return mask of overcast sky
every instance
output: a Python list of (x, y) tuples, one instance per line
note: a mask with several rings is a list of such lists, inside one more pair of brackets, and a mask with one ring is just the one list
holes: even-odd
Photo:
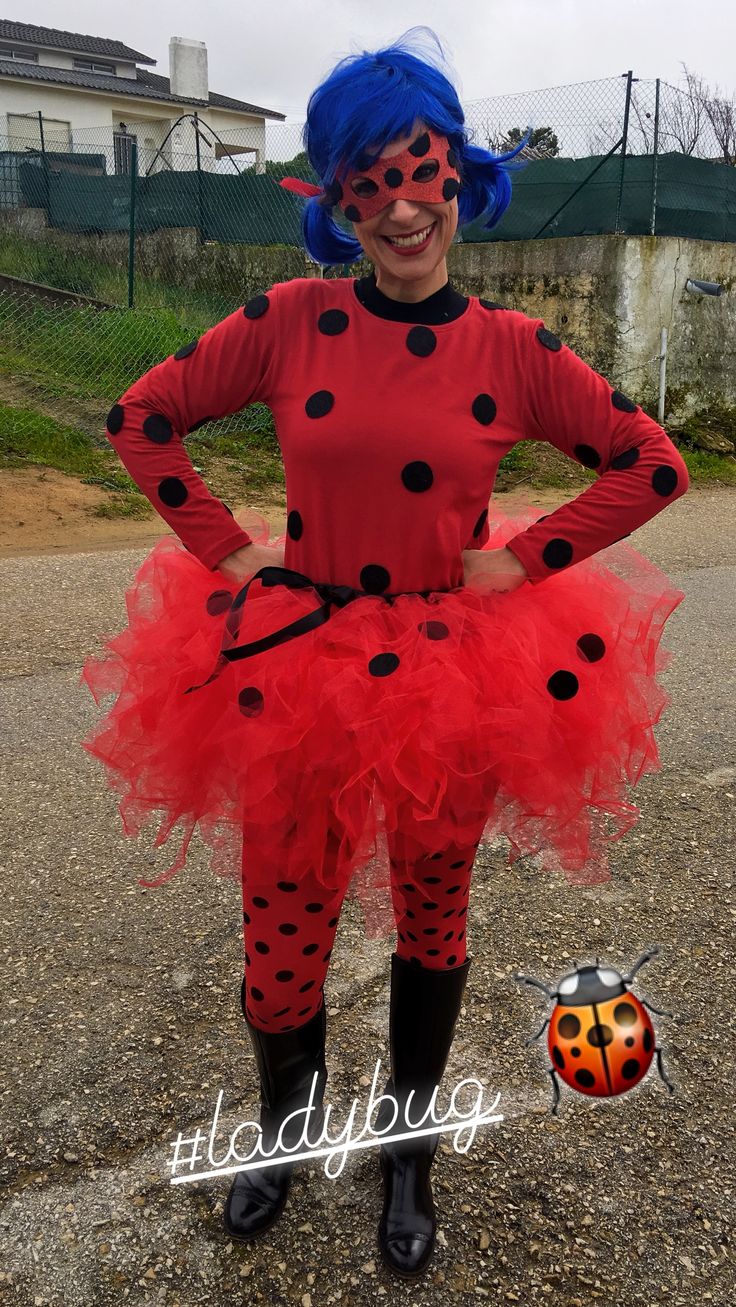
[(621, 0), (609, 5), (600, 0), (370, 0), (158, 0), (131, 0), (118, 11), (95, 0), (24, 0), (0, 11), (3, 17), (118, 40), (157, 60), (155, 71), (168, 77), (168, 42), (172, 35), (201, 40), (207, 45), (210, 89), (288, 114), (288, 122), (302, 122), (308, 94), (342, 55), (387, 44), (415, 23), (431, 26), (441, 40), (455, 75), (453, 79), (464, 103), (491, 96), (617, 76), (630, 68), (643, 80), (659, 77), (679, 86), (683, 62), (731, 96), (736, 88), (736, 5), (733, 0)]

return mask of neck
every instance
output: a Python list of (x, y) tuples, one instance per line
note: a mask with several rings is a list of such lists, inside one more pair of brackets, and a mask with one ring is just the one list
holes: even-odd
[(426, 299), (448, 283), (448, 272), (446, 259), (444, 259), (426, 276), (410, 280), (396, 276), (379, 266), (375, 268), (376, 284), (379, 290), (389, 298), (406, 303), (415, 303)]

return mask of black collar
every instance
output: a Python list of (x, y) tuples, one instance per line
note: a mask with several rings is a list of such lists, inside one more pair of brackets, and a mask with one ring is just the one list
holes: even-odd
[(454, 320), (466, 311), (470, 301), (457, 291), (448, 279), (444, 286), (423, 300), (416, 302), (397, 301), (387, 296), (377, 287), (376, 276), (374, 271), (366, 277), (353, 280), (354, 292), (363, 306), (378, 317), (395, 321), (432, 325), (437, 325)]

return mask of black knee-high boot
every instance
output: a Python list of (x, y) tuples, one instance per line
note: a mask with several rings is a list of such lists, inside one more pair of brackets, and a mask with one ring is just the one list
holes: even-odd
[[(260, 1081), (261, 1105), (260, 1118), (264, 1148), (273, 1149), (281, 1125), (287, 1116), (307, 1104), (314, 1074), (319, 1073), (313, 1100), (316, 1110), (309, 1114), (308, 1136), (313, 1141), (317, 1140), (323, 1125), (323, 1100), (327, 1076), (325, 1057), (326, 1014), (323, 1000), (319, 1011), (305, 1024), (285, 1032), (266, 1032), (252, 1025), (245, 1013), (245, 982), (242, 983), (241, 1002), (244, 1017), (254, 1050)], [(227, 1198), (223, 1218), (226, 1230), (234, 1238), (248, 1240), (268, 1229), (279, 1217), (285, 1204), (295, 1163), (287, 1162), (237, 1173)], [(303, 1114), (285, 1127), (283, 1138), (285, 1146), (294, 1146), (302, 1134), (304, 1119)]]
[[(472, 958), (452, 969), (428, 969), (391, 954), (390, 1035), (391, 1075), (384, 1091), (394, 1095), (401, 1111), (392, 1129), (392, 1134), (408, 1128), (401, 1118), (409, 1090), (416, 1090), (408, 1109), (412, 1122), (420, 1122), (435, 1086), (439, 1085), (448, 1059)], [(379, 1146), (379, 1157), (384, 1186), (384, 1201), (378, 1232), (379, 1247), (386, 1266), (400, 1277), (412, 1278), (423, 1273), (429, 1263), (434, 1246), (436, 1229), (435, 1212), (429, 1173), (439, 1142), (439, 1134)], [(377, 1117), (376, 1130), (388, 1125), (390, 1108), (382, 1104)]]

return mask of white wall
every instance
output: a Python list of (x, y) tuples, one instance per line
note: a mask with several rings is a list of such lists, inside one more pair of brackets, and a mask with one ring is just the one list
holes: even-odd
[[(7, 77), (0, 80), (0, 148), (8, 149), (8, 114), (30, 114), (28, 145), (38, 145), (38, 110), (45, 119), (71, 123), (72, 149), (88, 153), (106, 153), (108, 173), (114, 172), (113, 130), (122, 122), (137, 136), (139, 148), (139, 172), (143, 175), (148, 168), (156, 148), (160, 146), (170, 127), (182, 113), (193, 112), (195, 106), (169, 104), (107, 93), (76, 92), (50, 85), (14, 82)], [(241, 153), (234, 157), (239, 170), (256, 159), (259, 171), (263, 171), (265, 152), (265, 120), (220, 110), (197, 108), (206, 139), (199, 142), (202, 169), (235, 172), (227, 160), (216, 164), (214, 142), (210, 145), (206, 125), (210, 125), (225, 143), (252, 146), (257, 153)], [(168, 143), (166, 154), (175, 170), (196, 169), (195, 137), (192, 122), (179, 123)], [(52, 142), (59, 148), (55, 131)]]

